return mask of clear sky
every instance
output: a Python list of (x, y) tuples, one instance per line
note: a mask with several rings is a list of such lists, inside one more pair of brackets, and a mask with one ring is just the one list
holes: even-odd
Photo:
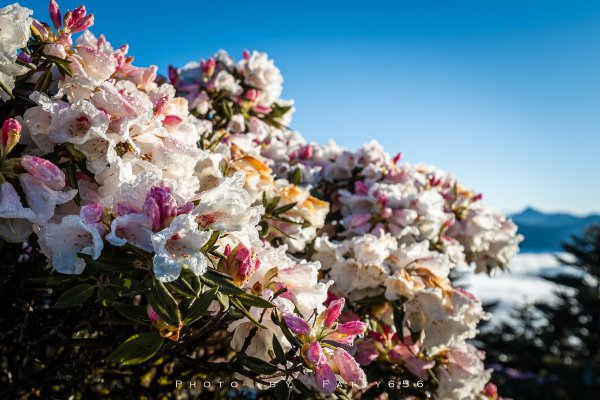
[[(157, 64), (162, 72), (170, 64), (178, 65), (209, 56), (221, 47), (238, 57), (244, 49), (267, 51), (284, 74), (284, 97), (296, 99), (297, 110), (292, 126), (311, 140), (323, 143), (330, 137), (346, 147), (355, 147), (375, 137), (393, 153), (401, 151), (409, 162), (425, 161), (450, 170), (468, 186), (483, 192), (487, 203), (512, 212), (531, 204), (544, 210), (562, 210), (580, 213), (600, 211), (600, 1), (524, 1), (502, 0), (452, 1), (262, 1), (258, 2), (95, 0), (86, 2), (87, 10), (96, 14), (95, 33), (104, 33), (114, 46), (128, 43), (138, 65)], [(38, 18), (47, 20), (46, 0), (22, 0), (20, 4), (33, 8)], [(81, 4), (81, 0), (59, 2), (63, 10)]]

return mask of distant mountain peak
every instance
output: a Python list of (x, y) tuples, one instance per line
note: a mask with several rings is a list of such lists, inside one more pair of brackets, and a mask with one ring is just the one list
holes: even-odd
[(562, 242), (567, 241), (574, 235), (579, 233), (587, 226), (591, 224), (600, 224), (600, 215), (596, 214), (592, 214), (585, 216), (578, 216), (562, 212), (546, 213), (528, 205), (523, 211), (511, 215), (512, 220), (519, 226), (519, 232), (525, 236), (525, 240), (521, 245), (522, 251), (560, 251)]

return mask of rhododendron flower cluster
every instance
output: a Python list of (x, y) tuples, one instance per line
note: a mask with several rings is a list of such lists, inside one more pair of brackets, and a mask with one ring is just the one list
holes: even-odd
[[(126, 44), (114, 48), (105, 36), (91, 33), (95, 17), (82, 6), (65, 11), (53, 0), (49, 4), (50, 25), (31, 18), (32, 11), (17, 4), (0, 8), (0, 113), (2, 133), (0, 160), (0, 238), (36, 251), (48, 264), (35, 266), (36, 281), (45, 288), (61, 282), (51, 301), (58, 308), (99, 307), (98, 316), (128, 321), (128, 331), (99, 363), (127, 366), (163, 363), (188, 375), (228, 377), (268, 395), (285, 391), (287, 396), (373, 396), (384, 392), (377, 382), (395, 380), (406, 382), (404, 398), (471, 399), (499, 398), (482, 361), (484, 354), (466, 341), (476, 336), (479, 321), (490, 317), (473, 294), (453, 286), (449, 276), (455, 266), (474, 263), (477, 273), (505, 267), (519, 248), (515, 225), (502, 214), (483, 205), (481, 195), (467, 189), (447, 173), (431, 166), (401, 163), (401, 155), (391, 156), (375, 140), (352, 152), (332, 142), (322, 145), (310, 143), (289, 128), (294, 102), (281, 99), (283, 76), (266, 53), (245, 51), (238, 62), (223, 51), (180, 68), (170, 67), (166, 78), (158, 75), (156, 67), (135, 67)], [(78, 337), (102, 337), (107, 332), (91, 324)]]

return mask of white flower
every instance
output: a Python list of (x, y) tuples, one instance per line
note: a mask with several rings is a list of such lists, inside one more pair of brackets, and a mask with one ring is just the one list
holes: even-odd
[[(26, 46), (30, 36), (30, 28), (32, 21), (30, 17), (32, 10), (20, 6), (16, 3), (0, 9), (0, 84), (10, 91), (14, 88), (14, 77), (23, 74), (29, 70), (26, 67), (16, 64), (17, 50)], [(10, 98), (9, 94), (2, 88), (0, 88), (0, 98), (5, 101)]]
[(487, 319), (491, 316), (484, 312), (480, 300), (473, 295), (461, 289), (455, 289), (452, 293), (450, 300), (443, 296), (441, 291), (437, 289), (429, 289), (416, 292), (412, 299), (405, 303), (405, 318), (404, 323), (414, 332), (424, 332), (423, 348), (429, 349), (434, 353), (442, 347), (456, 347), (462, 345), (466, 339), (473, 338), (479, 331), (475, 328), (481, 319)]
[(273, 60), (269, 59), (267, 54), (254, 51), (250, 56), (248, 60), (242, 60), (239, 65), (240, 70), (242, 70), (244, 75), (244, 82), (249, 85), (258, 89), (262, 92), (259, 101), (259, 105), (269, 106), (281, 96), (283, 80), (283, 78), (278, 68), (274, 64)]
[(175, 217), (169, 227), (152, 235), (152, 243), (155, 253), (153, 264), (156, 278), (164, 282), (170, 282), (176, 280), (179, 276), (183, 268), (188, 268), (196, 275), (202, 275), (206, 270), (208, 266), (208, 261), (205, 255), (200, 252), (200, 250), (210, 237), (212, 232), (208, 231), (199, 231), (193, 216), (186, 214)]
[(193, 213), (201, 227), (215, 230), (230, 231), (238, 231), (243, 229), (248, 224), (255, 225), (258, 221), (258, 207), (251, 208), (251, 200), (249, 195), (243, 188), (245, 180), (245, 175), (241, 172), (236, 172), (232, 178), (225, 178), (221, 184), (214, 188), (200, 193), (198, 196), (200, 200)]
[(30, 221), (34, 221), (36, 217), (35, 213), (30, 208), (24, 208), (18, 195), (12, 184), (8, 182), (3, 182), (0, 186), (0, 237), (9, 242), (16, 243), (24, 241), (32, 232), (32, 226)]
[(81, 274), (85, 267), (85, 261), (77, 255), (80, 253), (86, 254), (95, 259), (99, 257), (103, 248), (103, 243), (102, 238), (95, 225), (84, 223), (79, 216), (74, 215), (70, 215), (63, 218), (61, 222), (57, 224), (51, 223), (43, 227), (39, 233), (39, 243), (42, 250), (45, 255), (50, 258), (52, 265), (58, 272), (66, 274)]
[(57, 205), (63, 204), (73, 199), (77, 192), (75, 189), (64, 191), (51, 189), (45, 184), (30, 174), (20, 174), (19, 180), (27, 199), (28, 205), (35, 214), (35, 222), (39, 224), (44, 224), (54, 215), (54, 211)]
[(153, 252), (152, 239), (152, 221), (150, 217), (142, 214), (131, 213), (115, 218), (111, 224), (111, 232), (107, 233), (106, 240), (116, 246), (122, 246), (129, 243), (149, 252)]
[(448, 361), (435, 369), (439, 384), (434, 397), (438, 400), (468, 400), (475, 399), (481, 393), (491, 376), (492, 370), (484, 370), (483, 358), (485, 354), (470, 344), (466, 344), (461, 347), (456, 349), (450, 350), (447, 354)]

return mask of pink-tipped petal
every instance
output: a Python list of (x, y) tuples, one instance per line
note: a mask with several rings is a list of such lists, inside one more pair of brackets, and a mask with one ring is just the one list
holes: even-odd
[(319, 343), (315, 341), (309, 344), (306, 351), (306, 357), (307, 361), (313, 365), (317, 366), (323, 362), (325, 356)]
[(337, 380), (333, 371), (327, 363), (323, 363), (318, 366), (314, 369), (316, 383), (319, 391), (327, 395), (332, 394), (336, 389)]
[(308, 324), (305, 320), (300, 317), (290, 313), (284, 313), (283, 316), (285, 322), (289, 329), (294, 333), (307, 336), (310, 335), (310, 328)]
[(361, 388), (365, 388), (367, 383), (365, 374), (364, 372), (354, 358), (347, 352), (341, 348), (337, 348), (334, 352), (333, 359), (339, 371), (339, 373), (347, 384), (354, 384)]
[(364, 333), (367, 327), (366, 323), (359, 321), (351, 321), (343, 324), (339, 324), (336, 329), (337, 332), (344, 335), (348, 335), (355, 336)]
[(327, 315), (324, 322), (324, 327), (330, 327), (339, 317), (345, 305), (345, 298), (341, 298), (331, 302), (327, 309)]
[(49, 10), (50, 18), (53, 24), (55, 29), (59, 29), (61, 26), (62, 22), (61, 17), (61, 13), (58, 5), (55, 0), (50, 0), (49, 6)]
[(51, 161), (34, 156), (25, 155), (21, 159), (21, 166), (30, 174), (46, 185), (49, 188), (53, 190), (61, 190), (65, 185), (65, 176), (58, 166), (52, 163)]

